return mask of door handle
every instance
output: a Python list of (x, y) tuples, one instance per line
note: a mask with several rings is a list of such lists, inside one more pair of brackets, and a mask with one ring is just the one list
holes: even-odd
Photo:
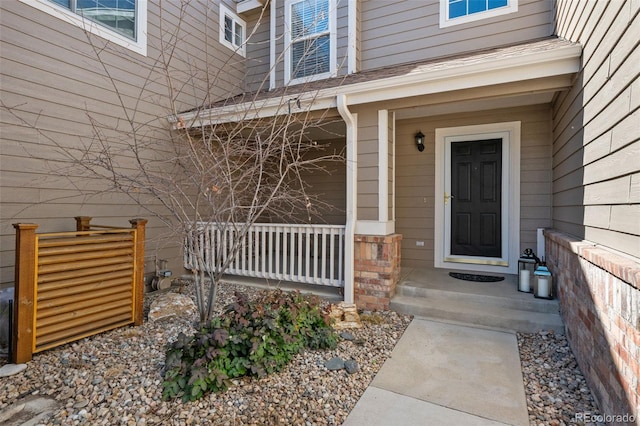
[(448, 204), (449, 200), (455, 198), (454, 196), (449, 194), (445, 192), (444, 195), (444, 203), (445, 205)]

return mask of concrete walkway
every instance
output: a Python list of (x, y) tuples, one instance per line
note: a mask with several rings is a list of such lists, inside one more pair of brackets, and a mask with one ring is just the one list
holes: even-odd
[(436, 425), (529, 425), (528, 415), (516, 337), (515, 333), (499, 331), (414, 318), (387, 360), (345, 421), (344, 426), (378, 425), (383, 426)]

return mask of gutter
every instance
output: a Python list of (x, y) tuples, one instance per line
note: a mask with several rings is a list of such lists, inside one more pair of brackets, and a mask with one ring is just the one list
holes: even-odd
[(357, 185), (357, 114), (353, 114), (349, 111), (348, 106), (347, 95), (337, 95), (337, 109), (346, 125), (346, 142), (347, 152), (346, 175), (346, 192), (347, 196), (346, 205), (345, 248), (345, 270), (344, 301), (349, 304), (355, 303), (354, 290), (354, 281), (355, 277), (354, 268), (355, 252), (354, 245), (357, 199), (356, 189)]

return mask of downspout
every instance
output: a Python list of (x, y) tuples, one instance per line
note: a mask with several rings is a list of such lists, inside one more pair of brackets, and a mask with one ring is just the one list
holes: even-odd
[(275, 34), (276, 28), (276, 0), (271, 0), (270, 7), (270, 35), (269, 54), (270, 60), (269, 83), (269, 90), (275, 89), (276, 83), (276, 40), (277, 38)]
[(357, 198), (356, 190), (357, 186), (357, 114), (352, 114), (348, 108), (346, 95), (342, 94), (337, 96), (337, 109), (346, 125), (346, 151), (347, 155), (346, 164), (346, 216), (345, 239), (345, 270), (344, 301), (350, 304), (354, 304), (354, 245)]

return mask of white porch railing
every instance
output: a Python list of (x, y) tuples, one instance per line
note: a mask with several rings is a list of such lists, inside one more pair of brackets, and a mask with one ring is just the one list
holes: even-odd
[[(269, 224), (253, 224), (244, 236), (240, 235), (243, 224), (237, 224), (202, 224), (199, 234), (201, 250), (204, 250), (203, 259), (211, 270), (219, 270), (219, 266), (231, 257), (230, 264), (225, 273), (233, 275), (263, 278), (340, 287), (344, 286), (344, 247), (345, 225), (323, 225)], [(185, 267), (189, 269), (198, 264), (190, 250), (185, 250)], [(193, 248), (193, 242), (186, 241)]]

